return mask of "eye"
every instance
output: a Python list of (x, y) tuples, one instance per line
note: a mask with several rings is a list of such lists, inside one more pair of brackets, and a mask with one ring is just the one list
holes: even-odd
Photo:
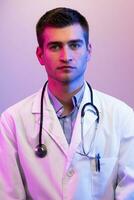
[(82, 45), (82, 44), (78, 42), (73, 42), (75, 43), (70, 43), (69, 46), (72, 50), (76, 50), (80, 48)]
[(50, 50), (56, 52), (54, 51), (59, 51), (61, 48), (62, 47), (58, 44), (53, 44), (49, 46), (49, 48)]

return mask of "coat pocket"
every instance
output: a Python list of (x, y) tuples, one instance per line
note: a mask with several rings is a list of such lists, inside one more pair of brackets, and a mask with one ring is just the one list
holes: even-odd
[(100, 171), (97, 171), (96, 168), (95, 159), (92, 159), (91, 162), (92, 177), (92, 191), (93, 199), (96, 200), (112, 200), (116, 199), (113, 197), (115, 196), (114, 193), (116, 186), (117, 175), (118, 165), (118, 158), (116, 157), (110, 157), (108, 158), (101, 158), (100, 161)]

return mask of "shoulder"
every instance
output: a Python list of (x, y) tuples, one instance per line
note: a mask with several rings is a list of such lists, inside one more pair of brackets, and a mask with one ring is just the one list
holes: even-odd
[(100, 103), (102, 106), (111, 107), (112, 109), (116, 108), (123, 109), (121, 108), (129, 109), (133, 109), (123, 101), (115, 97), (99, 91), (94, 89), (93, 91), (95, 98), (97, 98)]
[(120, 124), (124, 125), (129, 121), (133, 122), (134, 124), (134, 112), (132, 108), (124, 102), (122, 100), (118, 99), (117, 98), (104, 93), (96, 90), (93, 90), (94, 96), (94, 103), (97, 104), (97, 108), (98, 107), (100, 112), (102, 116), (108, 119), (111, 119), (111, 122), (116, 121), (117, 124), (122, 123)]
[(25, 114), (33, 112), (32, 111), (33, 106), (36, 101), (36, 99), (39, 99), (40, 97), (40, 89), (39, 91), (25, 98), (13, 105), (6, 109), (1, 115), (1, 117), (5, 115), (6, 116), (10, 115), (11, 116), (15, 117), (16, 116)]
[[(119, 113), (117, 112), (124, 113), (122, 112), (126, 113), (127, 112), (134, 113), (132, 108), (124, 102), (121, 100), (115, 97), (109, 95), (103, 92), (99, 91), (95, 89), (92, 89), (93, 95), (93, 104), (97, 107), (100, 112), (104, 114), (105, 113)], [(88, 84), (85, 84), (86, 87), (84, 88), (86, 89), (85, 91), (85, 95), (84, 97), (88, 100), (86, 101), (90, 101), (90, 88), (88, 88)], [(88, 96), (89, 94), (89, 98)]]

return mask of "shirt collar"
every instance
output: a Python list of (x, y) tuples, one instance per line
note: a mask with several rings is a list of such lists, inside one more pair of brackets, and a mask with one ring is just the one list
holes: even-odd
[[(32, 106), (32, 113), (35, 114), (40, 114), (40, 107), (41, 107), (40, 103), (42, 92), (42, 87), (38, 92), (32, 95), (33, 99)], [(94, 104), (98, 109), (100, 114), (101, 112), (102, 114), (102, 102), (101, 98), (103, 95), (104, 94), (96, 90), (93, 90), (93, 99)], [(82, 97), (82, 105), (91, 101), (90, 97), (91, 93), (90, 92), (87, 84), (85, 80), (83, 91), (84, 89), (84, 93)], [(47, 111), (51, 111), (53, 106), (52, 107), (52, 103), (50, 107), (50, 99), (48, 93), (48, 86), (46, 86), (46, 89), (44, 95), (44, 112)], [(91, 108), (90, 108), (90, 110), (95, 110)]]
[[(52, 104), (55, 110), (58, 117), (60, 117), (62, 114), (64, 110), (62, 103), (55, 97), (49, 89), (50, 88), (47, 88), (49, 97)], [(76, 107), (79, 108), (81, 102), (84, 94), (85, 87), (84, 83), (83, 85), (79, 92), (75, 94), (72, 98), (73, 106), (74, 104), (74, 110)]]

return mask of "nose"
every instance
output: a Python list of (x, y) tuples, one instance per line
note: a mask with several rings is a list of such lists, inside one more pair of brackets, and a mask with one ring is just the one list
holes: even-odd
[(61, 50), (60, 55), (60, 61), (64, 63), (70, 63), (72, 60), (72, 55), (71, 48), (70, 50), (68, 46), (64, 46)]

